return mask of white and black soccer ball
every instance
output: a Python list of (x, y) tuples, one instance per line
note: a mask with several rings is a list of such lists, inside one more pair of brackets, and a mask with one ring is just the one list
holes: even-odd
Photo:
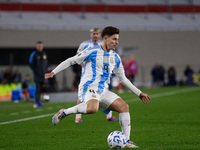
[(117, 149), (121, 149), (125, 147), (126, 145), (126, 139), (125, 134), (120, 131), (114, 131), (110, 133), (107, 139), (108, 144), (110, 148)]

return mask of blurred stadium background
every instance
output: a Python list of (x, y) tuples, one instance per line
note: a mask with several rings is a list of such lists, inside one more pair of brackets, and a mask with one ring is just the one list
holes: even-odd
[[(107, 26), (115, 26), (121, 30), (120, 37), (120, 44), (117, 50), (120, 55), (124, 55), (125, 60), (128, 60), (131, 55), (134, 55), (138, 65), (139, 72), (135, 79), (135, 85), (149, 87), (152, 85), (152, 77), (151, 72), (153, 67), (157, 64), (162, 65), (165, 69), (165, 82), (168, 83), (167, 72), (170, 66), (174, 66), (176, 73), (177, 86), (180, 81), (186, 81), (184, 71), (187, 65), (190, 65), (194, 72), (190, 77), (189, 85), (200, 85), (200, 57), (200, 0), (55, 0), (0, 0), (0, 68), (1, 72), (11, 68), (14, 70), (18, 69), (24, 79), (26, 74), (33, 75), (28, 65), (29, 56), (35, 48), (35, 45), (38, 40), (44, 41), (44, 46), (49, 58), (49, 64), (54, 67), (64, 60), (76, 54), (77, 49), (80, 43), (89, 39), (89, 29), (96, 26), (102, 29)], [(72, 69), (70, 68), (55, 76), (58, 81), (58, 87), (60, 91), (71, 91), (72, 87), (73, 76)], [(1, 83), (1, 91), (3, 84)]]

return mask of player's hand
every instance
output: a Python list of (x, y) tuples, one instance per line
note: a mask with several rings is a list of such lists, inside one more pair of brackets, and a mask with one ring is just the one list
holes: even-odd
[(142, 92), (139, 96), (139, 97), (142, 101), (144, 103), (150, 103), (151, 99), (147, 94), (143, 93)]
[(52, 72), (50, 73), (46, 73), (45, 75), (45, 79), (53, 78), (54, 75), (56, 75)]

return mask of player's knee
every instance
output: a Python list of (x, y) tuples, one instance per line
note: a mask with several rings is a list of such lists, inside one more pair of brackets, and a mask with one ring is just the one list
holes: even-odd
[(97, 112), (98, 110), (99, 109), (91, 108), (87, 108), (87, 113), (89, 114), (93, 114)]
[(130, 105), (126, 104), (125, 105), (126, 108), (124, 108), (128, 111), (126, 112), (129, 112), (129, 106)]
[(124, 112), (129, 112), (129, 105), (126, 103), (121, 107), (121, 111)]
[(82, 103), (78, 98), (77, 103), (78, 104)]

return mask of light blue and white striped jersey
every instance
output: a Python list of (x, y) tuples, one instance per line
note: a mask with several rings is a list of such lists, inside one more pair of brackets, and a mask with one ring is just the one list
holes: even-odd
[(93, 43), (92, 40), (92, 39), (85, 41), (81, 43), (77, 51), (77, 53), (79, 53), (83, 51), (84, 49), (89, 48), (90, 48), (101, 45), (103, 43), (101, 42), (103, 41), (99, 40), (98, 44)]
[(101, 46), (94, 46), (96, 47), (86, 49), (77, 55), (75, 59), (75, 62), (79, 64), (83, 62), (85, 63), (85, 66), (83, 71), (82, 72), (81, 80), (79, 86), (79, 90), (85, 90), (89, 87), (96, 91), (100, 93), (104, 92), (105, 89), (107, 89), (110, 83), (110, 77), (113, 71), (121, 72), (123, 75), (124, 70), (119, 56), (116, 52), (112, 50), (109, 52), (104, 51)]
[(141, 91), (136, 87), (126, 78), (121, 60), (119, 56), (115, 51), (111, 50), (108, 52), (104, 51), (101, 46), (96, 46), (92, 48), (90, 47), (84, 50), (73, 57), (67, 59), (58, 65), (52, 72), (55, 74), (65, 69), (74, 64), (80, 64), (84, 63), (85, 64), (85, 68), (82, 72), (81, 80), (79, 86), (79, 92), (84, 93), (86, 92), (88, 88), (90, 88), (100, 93), (103, 93), (108, 87), (110, 83), (110, 77), (112, 73), (113, 72), (119, 79), (121, 83), (138, 96), (140, 95)]

